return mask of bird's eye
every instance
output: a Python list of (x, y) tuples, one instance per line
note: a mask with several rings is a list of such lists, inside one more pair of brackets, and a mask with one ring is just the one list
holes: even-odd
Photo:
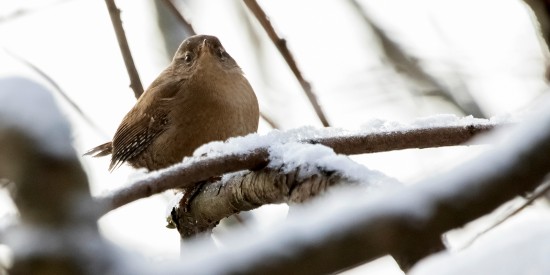
[(184, 56), (184, 60), (186, 63), (190, 63), (193, 59), (193, 57), (192, 53), (188, 52), (186, 52)]
[(219, 48), (216, 50), (216, 54), (220, 59), (224, 59), (225, 58), (224, 53), (225, 55), (225, 50), (223, 48)]

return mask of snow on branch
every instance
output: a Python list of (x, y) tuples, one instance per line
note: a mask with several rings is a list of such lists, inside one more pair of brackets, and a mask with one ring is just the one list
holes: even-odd
[(543, 109), (547, 113), (533, 116), (511, 131), (502, 131), (505, 140), (490, 151), (444, 174), (375, 198), (367, 199), (356, 190), (346, 191), (317, 201), (299, 213), (289, 217), (285, 223), (265, 234), (247, 231), (236, 234), (226, 240), (222, 240), (224, 247), (217, 251), (202, 251), (200, 246), (195, 250), (190, 249), (182, 256), (185, 260), (180, 270), (199, 270), (205, 274), (271, 274), (302, 273), (319, 274), (332, 273), (389, 254), (409, 255), (411, 264), (426, 256), (423, 246), (437, 241), (444, 232), (462, 225), (492, 211), (503, 203), (538, 186), (550, 171), (550, 126), (550, 107), (548, 103)]
[(227, 175), (217, 182), (205, 184), (203, 188), (194, 196), (189, 206), (181, 207), (177, 205), (172, 209), (170, 217), (183, 239), (211, 229), (222, 219), (239, 212), (251, 210), (266, 204), (283, 203), (301, 203), (325, 191), (331, 186), (344, 183), (359, 185), (369, 188), (400, 186), (396, 180), (388, 177), (379, 172), (371, 170), (353, 161), (346, 156), (335, 154), (333, 150), (320, 144), (315, 145), (292, 142), (283, 144), (272, 146), (270, 156), (271, 161), (265, 169), (251, 172), (240, 172)]
[(458, 145), (468, 141), (477, 134), (485, 132), (500, 124), (506, 124), (507, 120), (499, 119), (477, 119), (470, 117), (460, 118), (450, 115), (440, 115), (417, 120), (409, 124), (404, 124), (376, 120), (372, 121), (359, 131), (348, 131), (332, 128), (315, 129), (311, 127), (306, 127), (288, 131), (273, 131), (266, 135), (262, 136), (256, 134), (232, 139), (226, 142), (212, 142), (196, 150), (194, 158), (187, 158), (183, 162), (162, 170), (150, 173), (130, 184), (96, 199), (106, 212), (136, 200), (150, 196), (174, 188), (184, 188), (223, 174), (244, 170), (256, 170), (265, 166), (270, 162), (270, 156), (272, 149), (279, 145), (291, 142), (297, 142), (313, 144), (319, 144), (332, 148), (336, 154), (362, 154), (416, 148), (429, 148)]

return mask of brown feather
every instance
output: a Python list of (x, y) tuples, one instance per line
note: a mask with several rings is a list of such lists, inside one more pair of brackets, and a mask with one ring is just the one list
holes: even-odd
[(112, 143), (113, 142), (107, 142), (91, 149), (84, 154), (84, 156), (91, 155), (94, 157), (100, 157), (108, 155), (112, 153), (112, 148), (113, 150)]

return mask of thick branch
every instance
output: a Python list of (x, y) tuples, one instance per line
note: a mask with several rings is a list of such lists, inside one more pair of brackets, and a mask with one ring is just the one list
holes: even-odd
[(105, 0), (109, 13), (116, 35), (120, 50), (123, 57), (130, 81), (131, 81), (130, 86), (134, 92), (136, 98), (139, 98), (144, 91), (141, 81), (133, 60), (132, 56), (122, 24), (122, 21), (120, 15), (120, 11), (113, 0)]
[[(251, 241), (247, 232), (247, 244), (236, 245), (241, 239), (236, 239), (234, 244), (226, 242), (223, 250), (212, 253), (207, 262), (218, 262), (238, 252), (252, 251), (254, 257), (235, 257), (221, 268), (227, 274), (286, 274), (290, 272), (297, 274), (321, 274), (332, 273), (389, 254), (414, 255), (427, 243), (431, 243), (443, 233), (464, 224), (492, 211), (503, 203), (538, 186), (550, 171), (550, 130), (540, 125), (550, 125), (550, 113), (543, 117), (534, 118), (530, 126), (519, 127), (509, 134), (507, 142), (446, 174), (368, 201), (353, 192), (346, 193), (347, 197), (335, 197), (334, 200), (346, 199), (346, 205), (339, 204), (338, 212), (334, 210), (320, 214), (319, 209), (330, 206), (330, 202), (320, 202), (298, 216), (290, 217), (287, 223), (274, 230), (270, 235)], [(204, 266), (204, 262), (198, 260), (190, 264)]]
[[(97, 198), (98, 203), (102, 205), (106, 212), (136, 200), (179, 187), (187, 187), (215, 176), (219, 176), (226, 173), (262, 167), (268, 162), (269, 157), (268, 148), (259, 148), (243, 155), (226, 155), (215, 157), (202, 157), (167, 168), (134, 183), (130, 186), (115, 191), (108, 195)], [(428, 148), (457, 145), (465, 142), (477, 134), (493, 128), (495, 126), (483, 124), (473, 124), (469, 126), (455, 126), (372, 133), (334, 137), (315, 138), (303, 141), (308, 143), (321, 144), (333, 148), (336, 153), (343, 154), (361, 154), (415, 148)]]
[(315, 94), (312, 89), (311, 84), (306, 80), (305, 80), (298, 67), (290, 51), (286, 45), (286, 41), (278, 36), (265, 13), (255, 0), (244, 0), (244, 2), (257, 19), (283, 57), (289, 67), (297, 79), (324, 127), (330, 126), (328, 121), (322, 109), (319, 104)]
[(185, 238), (202, 231), (213, 228), (222, 219), (239, 212), (251, 210), (263, 205), (287, 202), (288, 203), (300, 203), (311, 198), (327, 190), (330, 186), (347, 182), (338, 171), (328, 171), (305, 178), (299, 176), (300, 171), (296, 170), (287, 173), (267, 168), (260, 171), (250, 172), (244, 175), (236, 175), (225, 181), (221, 180), (204, 186), (192, 200), (188, 209), (180, 207), (172, 211), (172, 220), (176, 223), (179, 233)]

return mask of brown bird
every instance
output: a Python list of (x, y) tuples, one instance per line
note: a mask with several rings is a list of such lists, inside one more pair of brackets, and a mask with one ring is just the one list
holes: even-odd
[(151, 171), (163, 168), (182, 161), (183, 157), (192, 155), (195, 149), (208, 142), (246, 135), (257, 130), (259, 119), (259, 109), (257, 99), (251, 86), (235, 61), (225, 50), (217, 37), (205, 35), (197, 35), (188, 38), (182, 42), (169, 66), (157, 77), (124, 118), (117, 130), (112, 141), (98, 146), (88, 151), (85, 155), (104, 156), (111, 154), (110, 172), (126, 161), (135, 168), (145, 168)]

